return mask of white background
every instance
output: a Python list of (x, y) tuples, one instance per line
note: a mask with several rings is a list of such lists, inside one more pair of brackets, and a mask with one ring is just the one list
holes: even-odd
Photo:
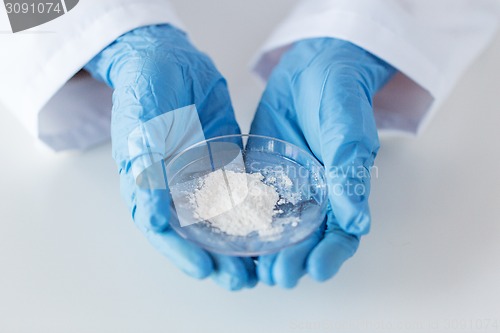
[[(372, 198), (373, 225), (371, 234), (363, 239), (360, 249), (333, 280), (319, 285), (305, 277), (296, 289), (288, 291), (261, 285), (254, 289), (233, 293), (221, 289), (209, 280), (200, 282), (186, 277), (151, 247), (133, 224), (119, 194), (117, 173), (108, 144), (84, 153), (49, 154), (38, 150), (32, 140), (11, 115), (0, 111), (1, 164), (0, 169), (0, 332), (319, 332), (500, 332), (500, 130), (500, 83), (500, 38), (497, 38), (466, 74), (421, 138), (383, 140), (377, 163), (379, 175), (374, 181)], [(277, 21), (284, 16), (293, 1), (177, 1), (178, 9), (199, 47), (211, 54), (229, 83), (238, 117), (245, 132), (263, 87), (247, 71), (249, 60)]]

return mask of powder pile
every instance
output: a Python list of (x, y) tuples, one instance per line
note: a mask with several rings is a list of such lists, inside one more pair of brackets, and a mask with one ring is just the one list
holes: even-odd
[[(283, 229), (283, 225), (273, 225), (273, 217), (283, 212), (276, 207), (288, 200), (282, 198), (274, 186), (265, 183), (262, 173), (246, 173), (223, 170), (216, 170), (202, 178), (198, 187), (191, 195), (189, 201), (194, 210), (195, 217), (205, 221), (218, 230), (229, 235), (240, 236), (246, 236), (256, 231), (260, 236), (274, 235)], [(287, 176), (284, 185), (290, 187), (292, 183)], [(296, 226), (296, 221), (289, 220), (285, 223), (292, 223)]]

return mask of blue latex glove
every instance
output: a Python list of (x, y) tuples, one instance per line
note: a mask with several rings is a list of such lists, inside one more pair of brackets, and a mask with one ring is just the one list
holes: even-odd
[(329, 192), (329, 207), (323, 226), (313, 235), (304, 241), (278, 253), (259, 257), (257, 271), (259, 279), (269, 285), (277, 285), (287, 288), (294, 287), (305, 273), (318, 281), (323, 281), (332, 277), (344, 262), (354, 254), (358, 247), (360, 236), (368, 233), (370, 225), (370, 213), (368, 203), (370, 188), (369, 170), (373, 165), (379, 146), (379, 142), (372, 107), (372, 97), (389, 79), (395, 71), (391, 66), (364, 50), (348, 42), (331, 38), (306, 39), (296, 43), (284, 55), (270, 76), (251, 128), (251, 133), (276, 137), (290, 142), (310, 152), (325, 166)]
[[(197, 124), (205, 138), (240, 133), (236, 122), (225, 80), (208, 57), (193, 46), (184, 33), (167, 24), (139, 28), (123, 35), (97, 55), (85, 68), (96, 78), (103, 81), (114, 89), (111, 132), (113, 156), (118, 166), (121, 180), (121, 191), (131, 210), (135, 223), (157, 250), (167, 257), (184, 272), (195, 278), (204, 278), (210, 275), (220, 286), (232, 290), (255, 286), (257, 280), (254, 262), (249, 258), (231, 257), (207, 252), (177, 235), (169, 226), (169, 210), (170, 194), (167, 188), (160, 188), (139, 186), (138, 176), (133, 173), (149, 158), (155, 161), (167, 159), (194, 140), (199, 133), (194, 133)], [(195, 105), (194, 118), (186, 110), (178, 112), (179, 108)], [(166, 166), (160, 163), (160, 172)]]

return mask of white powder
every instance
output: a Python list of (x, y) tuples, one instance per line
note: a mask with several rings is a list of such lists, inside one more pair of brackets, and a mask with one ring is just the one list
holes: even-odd
[(293, 191), (293, 183), (291, 180), (283, 170), (278, 168), (279, 169), (265, 169), (261, 171), (265, 177), (265, 183), (274, 187), (278, 192), (281, 198), (278, 202), (278, 205), (289, 203), (294, 205), (298, 203), (301, 199), (301, 195), (299, 191)]
[[(198, 188), (190, 196), (190, 203), (194, 210), (195, 217), (205, 221), (218, 230), (227, 234), (237, 236), (246, 236), (256, 231), (260, 236), (274, 235), (283, 230), (283, 225), (290, 222), (293, 227), (297, 225), (299, 219), (289, 218), (284, 219), (277, 225), (273, 223), (273, 216), (284, 212), (276, 206), (290, 202), (294, 205), (301, 197), (286, 196), (280, 198), (281, 192), (291, 192), (292, 181), (283, 173), (277, 180), (274, 175), (266, 180), (261, 173), (246, 173), (218, 170), (207, 175), (201, 179)], [(276, 189), (277, 184), (282, 188)]]

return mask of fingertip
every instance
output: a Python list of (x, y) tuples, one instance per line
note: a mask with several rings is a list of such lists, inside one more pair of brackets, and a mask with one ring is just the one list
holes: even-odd
[(214, 270), (213, 263), (208, 253), (204, 252), (205, 253), (199, 253), (196, 259), (192, 260), (194, 261), (186, 273), (194, 278), (201, 280), (206, 278), (210, 276)]
[(294, 277), (282, 279), (277, 279), (277, 284), (280, 288), (289, 290), (295, 288), (298, 284), (299, 281), (303, 274), (299, 277)]
[(258, 283), (258, 279), (256, 269), (256, 265), (253, 259), (251, 258), (241, 258), (246, 268), (247, 274), (247, 282), (245, 287), (249, 289), (250, 289), (254, 288), (257, 284)]
[(260, 281), (269, 286), (274, 286), (275, 284), (275, 280), (274, 282), (272, 271), (274, 262), (276, 259), (277, 255), (275, 254), (270, 254), (272, 255), (267, 255), (261, 256), (258, 258), (257, 267), (257, 276), (259, 280)]
[(232, 291), (237, 291), (243, 289), (247, 284), (249, 280), (249, 276), (246, 265), (241, 258), (222, 255), (220, 254), (212, 253), (212, 258), (214, 262), (214, 269), (211, 276), (215, 283), (227, 290)]
[[(323, 282), (328, 280), (334, 276), (338, 271), (338, 269), (335, 269), (337, 270), (331, 268), (321, 267), (317, 266), (319, 265), (311, 264), (309, 264), (307, 270), (309, 275), (314, 281), (319, 282)], [(310, 260), (314, 262), (315, 258)]]
[[(331, 179), (329, 182), (329, 188), (337, 189), (338, 194), (334, 191), (330, 191), (329, 198), (334, 216), (333, 218), (329, 216), (328, 223), (330, 224), (334, 221), (342, 230), (350, 234), (357, 235), (363, 235), (369, 232), (371, 220), (371, 215), (368, 200), (368, 196), (370, 183), (362, 180), (352, 178), (348, 179), (340, 178), (342, 179)], [(358, 193), (366, 193), (359, 196), (353, 189), (361, 188)]]
[(215, 277), (214, 275), (213, 279), (216, 284), (225, 289), (229, 291), (238, 291), (242, 289), (244, 285), (244, 284), (241, 280), (241, 279), (230, 276), (226, 274), (222, 274)]
[(337, 262), (335, 262), (331, 259), (325, 259), (324, 255), (318, 251), (313, 251), (310, 256), (308, 260), (307, 267), (307, 271), (312, 279), (318, 282), (323, 282), (333, 277), (337, 273), (340, 266)]
[(307, 261), (307, 272), (315, 281), (322, 282), (331, 278), (337, 274), (342, 264), (354, 254), (359, 244), (359, 239), (355, 236), (342, 233), (340, 234), (328, 233), (325, 237), (311, 253)]
[(249, 279), (249, 281), (247, 283), (246, 288), (251, 289), (255, 288), (257, 286), (258, 282), (258, 279), (255, 275), (255, 278)]
[(296, 253), (297, 251), (291, 251), (284, 250), (278, 257), (276, 261), (272, 270), (274, 278), (274, 282), (280, 287), (284, 289), (290, 289), (295, 287), (300, 279), (305, 273), (305, 258), (308, 254)]
[(281, 287), (285, 289), (291, 289), (298, 285), (299, 281), (306, 273), (306, 268), (307, 258), (313, 249), (318, 245), (321, 233), (319, 228), (315, 233), (301, 242), (282, 250), (279, 254), (275, 261), (273, 269), (272, 269), (275, 282)]

